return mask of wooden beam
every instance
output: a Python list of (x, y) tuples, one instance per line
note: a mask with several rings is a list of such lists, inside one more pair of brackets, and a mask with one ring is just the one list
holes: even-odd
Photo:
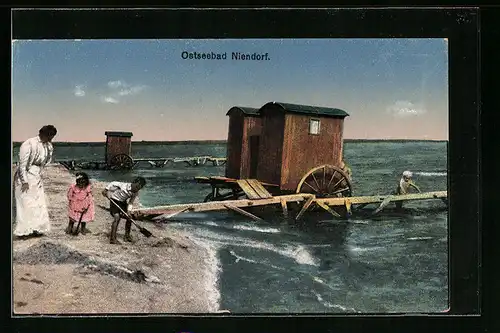
[(286, 218), (288, 218), (288, 212), (287, 201), (285, 200), (280, 200), (283, 212), (283, 216)]
[(317, 204), (322, 208), (327, 211), (335, 217), (339, 218), (341, 217), (338, 213), (334, 211), (326, 204), (322, 202), (316, 201)]
[(351, 216), (352, 212), (352, 204), (350, 200), (350, 198), (345, 198), (344, 202), (346, 213), (346, 217), (347, 217)]
[(184, 207), (182, 208), (177, 210), (171, 213), (163, 215), (162, 218), (167, 219), (168, 219), (177, 215), (190, 209), (190, 207)]
[(266, 199), (272, 197), (272, 195), (262, 186), (258, 180), (254, 179), (247, 179), (247, 181), (248, 185), (252, 187), (255, 192), (258, 193), (259, 197), (262, 199)]
[(312, 197), (309, 197), (302, 207), (302, 208), (298, 214), (297, 213), (296, 220), (297, 220), (301, 219), (300, 218), (310, 206), (314, 201), (315, 200), (315, 196), (310, 196)]
[[(271, 197), (272, 198), (254, 200), (246, 199), (219, 201), (212, 201), (204, 203), (193, 203), (134, 209), (130, 211), (138, 218), (143, 217), (167, 214), (172, 211), (187, 208), (193, 212), (226, 210), (225, 205), (242, 208), (253, 206), (262, 206), (275, 204), (279, 204), (283, 201), (287, 203), (290, 202), (297, 202), (310, 201), (307, 206), (305, 205), (301, 208), (306, 210), (314, 201), (319, 205), (322, 203), (331, 206), (345, 206), (345, 197), (335, 198), (322, 198), (318, 199), (314, 195), (305, 193), (295, 194)], [(402, 195), (367, 196), (353, 197), (348, 197), (351, 205), (370, 204), (381, 203), (389, 197), (391, 201), (407, 201), (418, 200), (441, 199), (447, 198), (447, 191), (438, 191), (432, 192)], [(297, 216), (300, 218), (303, 213), (302, 210)]]
[(228, 205), (227, 204), (223, 206), (227, 208), (243, 215), (251, 218), (255, 220), (262, 220), (262, 219), (240, 208), (234, 206)]
[[(391, 197), (391, 201), (404, 201), (421, 200), (438, 199), (447, 198), (447, 191), (437, 191), (435, 192), (428, 192), (411, 194), (401, 195), (392, 195), (370, 196), (365, 196), (349, 197), (349, 201), (350, 201), (352, 205), (365, 204), (382, 203), (386, 198)], [(319, 198), (315, 200), (318, 202), (322, 202), (330, 206), (345, 206), (345, 198), (341, 197), (339, 198)]]
[(283, 200), (287, 202), (290, 201), (295, 201), (300, 202), (305, 200), (310, 197), (314, 198), (314, 195), (308, 194), (294, 194), (282, 196), (274, 197), (267, 199), (252, 200), (246, 199), (219, 201), (213, 201), (201, 203), (178, 204), (165, 206), (135, 208), (130, 211), (137, 216), (160, 215), (167, 214), (171, 211), (189, 207), (192, 212), (212, 211), (223, 210), (227, 208), (223, 205), (229, 205), (235, 207), (240, 207), (261, 206), (273, 204), (279, 204)]
[(238, 184), (245, 193), (249, 199), (260, 199), (261, 197), (248, 182), (246, 179), (242, 179), (237, 181)]
[(391, 196), (389, 196), (385, 198), (376, 210), (372, 212), (372, 215), (374, 215), (378, 213), (384, 208), (391, 202), (393, 197)]

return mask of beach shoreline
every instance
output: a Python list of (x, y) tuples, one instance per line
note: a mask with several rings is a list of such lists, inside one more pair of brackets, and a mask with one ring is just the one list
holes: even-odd
[(166, 224), (150, 223), (139, 221), (140, 225), (153, 233), (154, 237), (146, 238), (132, 225), (133, 243), (123, 242), (124, 220), (119, 223), (118, 238), (122, 245), (109, 245), (109, 234), (112, 218), (108, 211), (109, 203), (101, 194), (106, 183), (92, 180), (95, 209), (95, 220), (87, 224), (92, 234), (73, 236), (65, 234), (64, 230), (68, 224), (66, 191), (74, 181), (73, 175), (61, 165), (51, 164), (45, 168), (43, 178), (51, 222), (51, 229), (45, 236), (23, 240), (13, 239), (13, 281), (13, 313), (17, 315), (30, 314), (143, 313), (219, 313), (219, 295), (217, 280), (219, 267), (216, 251), (187, 233), (172, 229)]

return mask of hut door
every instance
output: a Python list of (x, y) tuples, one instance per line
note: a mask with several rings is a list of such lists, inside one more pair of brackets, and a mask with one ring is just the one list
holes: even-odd
[(259, 136), (257, 135), (251, 135), (250, 138), (250, 178), (255, 178), (257, 173), (258, 158), (259, 146)]

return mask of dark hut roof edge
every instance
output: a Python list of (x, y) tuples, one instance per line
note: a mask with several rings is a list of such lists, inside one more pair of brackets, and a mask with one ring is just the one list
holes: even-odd
[(121, 137), (132, 137), (133, 135), (133, 133), (132, 132), (114, 131), (106, 131), (105, 134), (106, 136)]
[(341, 109), (335, 108), (324, 107), (307, 105), (294, 104), (290, 103), (276, 102), (270, 102), (262, 106), (260, 110), (267, 106), (271, 104), (280, 106), (285, 112), (305, 114), (322, 116), (339, 117), (346, 117), (350, 115), (347, 112)]
[(347, 112), (341, 109), (337, 108), (333, 108), (316, 106), (295, 104), (290, 103), (278, 102), (269, 102), (262, 106), (260, 109), (248, 107), (235, 106), (230, 109), (226, 114), (227, 115), (237, 110), (241, 112), (246, 115), (259, 116), (262, 109), (269, 105), (277, 105), (283, 109), (283, 111), (287, 112), (303, 114), (322, 116), (339, 117), (346, 117), (350, 115)]
[(247, 115), (253, 115), (258, 116), (259, 114), (259, 109), (257, 108), (246, 107), (238, 106), (234, 106), (225, 114), (228, 115), (232, 112), (238, 110)]

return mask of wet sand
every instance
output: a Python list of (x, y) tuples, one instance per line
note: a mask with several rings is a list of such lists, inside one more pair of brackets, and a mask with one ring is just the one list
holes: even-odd
[(66, 191), (74, 181), (73, 175), (60, 165), (50, 165), (45, 169), (44, 182), (51, 221), (51, 231), (44, 236), (25, 240), (13, 239), (13, 310), (15, 314), (100, 313), (205, 313), (218, 311), (218, 294), (216, 286), (217, 262), (214, 251), (193, 239), (189, 235), (172, 230), (168, 225), (138, 221), (140, 225), (152, 232), (155, 237), (146, 238), (132, 225), (133, 243), (123, 242), (124, 220), (119, 223), (118, 238), (122, 245), (109, 245), (109, 234), (112, 218), (108, 211), (109, 203), (101, 194), (105, 184), (97, 181), (92, 181), (95, 204), (95, 221), (87, 224), (92, 234), (73, 236), (64, 233), (68, 221)]

